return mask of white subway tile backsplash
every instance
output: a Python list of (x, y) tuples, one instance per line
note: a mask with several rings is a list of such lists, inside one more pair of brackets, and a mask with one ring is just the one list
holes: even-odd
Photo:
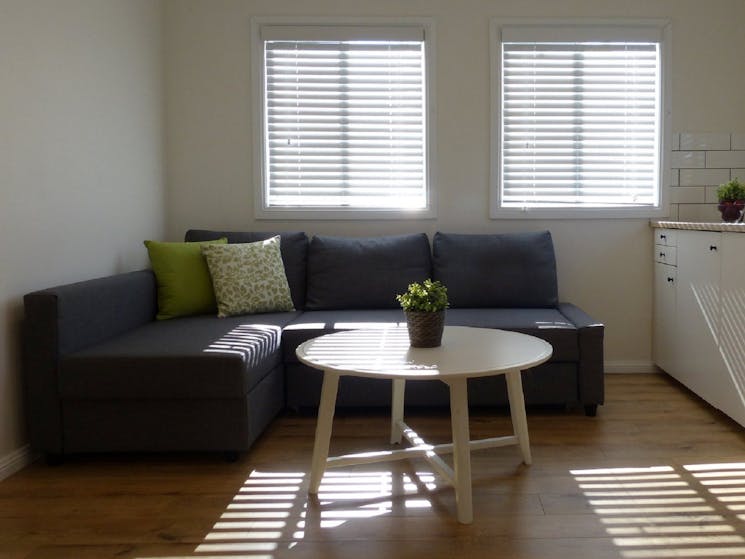
[(717, 209), (718, 200), (717, 195), (717, 186), (735, 178), (745, 183), (745, 132), (725, 133), (710, 133), (684, 132), (672, 135), (671, 152), (669, 200), (671, 219), (687, 221), (720, 222), (722, 217)]
[(721, 184), (730, 180), (730, 169), (680, 169), (680, 177), (679, 182), (680, 186), (708, 186)]
[(730, 150), (730, 133), (681, 133), (680, 138), (680, 150)]
[(705, 187), (705, 203), (711, 203), (718, 204), (718, 198), (717, 193), (718, 185), (716, 186), (709, 186)]
[(681, 204), (691, 204), (706, 203), (706, 187), (675, 187), (670, 189), (671, 202)]
[(714, 204), (680, 204), (678, 211), (678, 220), (682, 221), (701, 222), (721, 222), (721, 215)]
[(706, 151), (678, 151), (671, 153), (671, 166), (673, 169), (686, 168), (704, 168), (706, 165)]
[(745, 167), (745, 150), (741, 150), (737, 151), (706, 151), (706, 168), (725, 168), (729, 169), (735, 167)]
[(731, 150), (745, 150), (745, 133), (733, 133), (731, 136)]

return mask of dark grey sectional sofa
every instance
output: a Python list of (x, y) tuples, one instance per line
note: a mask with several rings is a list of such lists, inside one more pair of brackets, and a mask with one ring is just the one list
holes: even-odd
[[(282, 256), (296, 311), (221, 318), (206, 315), (156, 321), (156, 280), (149, 269), (36, 291), (25, 296), (24, 369), (31, 447), (52, 457), (76, 452), (197, 450), (239, 452), (247, 449), (282, 409), (314, 407), (318, 404), (322, 375), (298, 362), (294, 349), (306, 339), (338, 330), (403, 323), (405, 318), (394, 298), (411, 282), (433, 277), (448, 285), (451, 307), (447, 312), (447, 324), (509, 329), (538, 336), (553, 344), (552, 360), (522, 374), (527, 404), (582, 406), (590, 416), (603, 401), (603, 325), (572, 304), (559, 302), (554, 255), (550, 232), (495, 235), (435, 234), (431, 247), (425, 234), (369, 238), (309, 237), (300, 232), (281, 233)], [(374, 407), (390, 405), (390, 384), (373, 379), (343, 378), (339, 391), (339, 406)], [(474, 407), (506, 404), (506, 391), (501, 376), (470, 380), (469, 399)], [(407, 406), (445, 406), (448, 402), (446, 387), (437, 381), (421, 381), (407, 386)], [(226, 236), (231, 243), (260, 241), (274, 234), (189, 230), (186, 241), (208, 240)]]

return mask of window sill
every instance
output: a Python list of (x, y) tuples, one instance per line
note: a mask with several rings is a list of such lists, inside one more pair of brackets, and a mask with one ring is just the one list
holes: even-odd
[(417, 210), (389, 210), (373, 209), (369, 210), (359, 209), (334, 209), (260, 208), (255, 211), (256, 220), (297, 220), (316, 221), (339, 220), (401, 220), (424, 219), (433, 219), (437, 217), (435, 210), (430, 208)]
[(512, 208), (491, 209), (490, 219), (591, 219), (658, 218), (669, 215), (669, 209), (660, 207), (638, 207), (621, 209), (605, 208), (568, 208), (564, 209), (540, 208), (530, 208), (526, 209)]

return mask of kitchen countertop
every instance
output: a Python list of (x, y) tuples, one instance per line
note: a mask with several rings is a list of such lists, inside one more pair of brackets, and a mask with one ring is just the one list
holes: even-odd
[(690, 222), (672, 221), (652, 220), (650, 223), (653, 228), (677, 229), (690, 230), (729, 232), (745, 233), (745, 223), (708, 222)]

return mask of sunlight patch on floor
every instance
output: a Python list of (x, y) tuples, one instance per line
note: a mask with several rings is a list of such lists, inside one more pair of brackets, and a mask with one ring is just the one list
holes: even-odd
[(606, 468), (571, 470), (576, 482), (623, 557), (627, 559), (645, 559), (673, 557), (724, 557), (739, 558), (745, 556), (744, 516), (732, 513), (745, 510), (745, 463), (725, 463), (721, 464), (697, 464), (681, 466), (653, 466), (629, 468)]
[(214, 558), (275, 559), (277, 553), (296, 547), (306, 537), (309, 530), (319, 531), (336, 529), (350, 521), (366, 519), (388, 515), (394, 512), (401, 514), (408, 510), (432, 508), (432, 504), (426, 497), (426, 492), (437, 488), (433, 472), (417, 472), (411, 476), (406, 474), (395, 474), (389, 471), (358, 472), (341, 470), (325, 472), (316, 500), (308, 500), (306, 474), (301, 472), (283, 472), (253, 471), (192, 555), (157, 559), (210, 559)]

